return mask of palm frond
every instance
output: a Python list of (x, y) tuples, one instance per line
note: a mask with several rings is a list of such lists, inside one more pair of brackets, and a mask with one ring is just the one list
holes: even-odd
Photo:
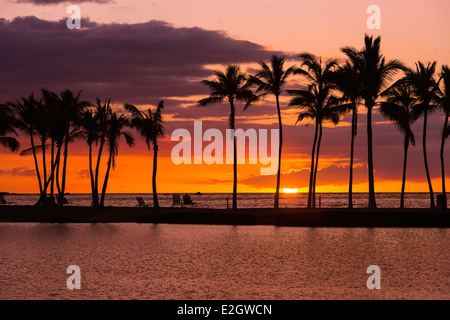
[(132, 147), (134, 145), (135, 141), (134, 137), (130, 134), (132, 133), (127, 132), (123, 131), (125, 132), (122, 132), (122, 134), (124, 137), (128, 146)]
[(210, 97), (202, 99), (198, 101), (197, 105), (201, 107), (205, 107), (210, 105), (214, 105), (222, 103), (225, 97), (211, 96)]
[(156, 114), (161, 114), (163, 109), (164, 109), (164, 102), (162, 99), (158, 104), (156, 112)]
[(135, 118), (139, 119), (143, 119), (144, 117), (143, 113), (135, 106), (134, 105), (125, 103), (124, 106), (125, 110), (131, 112), (132, 116)]
[[(21, 151), (19, 154), (21, 156), (28, 156), (33, 154), (33, 149), (32, 147)], [(42, 145), (38, 145), (34, 147), (36, 153), (39, 153), (43, 151)], [(45, 145), (45, 150), (48, 150), (51, 145), (50, 144), (46, 144), (48, 145)]]
[(11, 151), (13, 152), (18, 151), (19, 147), (20, 149), (20, 145), (19, 143), (15, 138), (11, 137), (0, 137), (0, 145), (1, 145), (7, 148)]
[[(303, 121), (305, 119), (309, 119), (311, 120), (316, 119), (316, 115), (310, 112), (306, 111), (305, 112), (301, 112), (298, 117), (296, 121), (296, 125), (299, 122)], [(307, 125), (310, 123), (305, 124)]]

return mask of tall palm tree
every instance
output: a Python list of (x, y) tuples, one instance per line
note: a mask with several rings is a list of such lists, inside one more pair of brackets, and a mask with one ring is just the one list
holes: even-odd
[[(43, 97), (39, 100), (32, 101), (28, 98), (28, 103), (20, 102), (10, 105), (15, 105), (18, 115), (18, 120), (16, 125), (28, 134), (30, 138), (33, 137), (31, 147), (21, 151), (20, 155), (23, 156), (33, 154), (35, 162), (35, 166), (40, 186), (40, 196), (37, 205), (47, 206), (47, 191), (49, 184), (53, 181), (55, 164), (53, 154), (53, 135), (56, 121), (55, 121), (53, 106), (49, 101), (50, 97), (54, 94), (44, 89), (42, 91)], [(52, 154), (50, 166), (50, 172), (47, 171), (47, 164), (46, 151), (49, 145), (45, 142), (50, 138), (52, 139)], [(37, 153), (42, 153), (42, 171), (40, 171), (37, 161)], [(41, 143), (36, 145), (34, 142), (34, 137), (37, 137)], [(30, 130), (32, 126), (31, 135)]]
[(149, 151), (153, 144), (153, 168), (152, 181), (153, 203), (155, 208), (159, 208), (159, 204), (157, 194), (156, 184), (157, 162), (158, 146), (157, 139), (164, 136), (164, 130), (162, 116), (162, 111), (164, 107), (163, 101), (160, 101), (155, 112), (153, 112), (149, 107), (147, 113), (142, 112), (133, 105), (129, 104), (125, 104), (124, 108), (132, 113), (131, 126), (132, 128), (136, 128), (141, 136), (145, 139)]
[[(315, 207), (315, 182), (317, 164), (317, 160), (320, 150), (320, 144), (322, 136), (322, 122), (327, 119), (330, 119), (330, 112), (337, 103), (337, 99), (330, 94), (333, 86), (331, 81), (332, 72), (337, 65), (336, 60), (332, 59), (324, 63), (319, 59), (308, 53), (304, 53), (299, 56), (303, 60), (301, 68), (295, 69), (294, 73), (304, 75), (309, 82), (306, 90), (289, 90), (289, 94), (294, 96), (290, 102), (289, 106), (299, 106), (304, 110), (298, 117), (297, 122), (301, 121), (306, 118), (315, 119), (315, 132), (311, 157), (311, 166), (307, 208)], [(300, 69), (306, 66), (306, 70)]]
[(274, 204), (274, 208), (278, 210), (279, 204), (279, 196), (280, 182), (281, 166), (282, 144), (283, 140), (281, 112), (280, 107), (279, 98), (288, 77), (294, 72), (295, 68), (294, 66), (289, 67), (288, 69), (284, 70), (285, 57), (273, 55), (271, 59), (270, 66), (262, 61), (259, 62), (261, 69), (255, 76), (250, 78), (257, 86), (256, 93), (262, 92), (264, 94), (271, 94), (275, 96), (277, 109), (279, 130), (279, 146), (278, 161), (277, 180)]
[(17, 134), (14, 128), (14, 124), (15, 120), (14, 115), (12, 111), (9, 106), (5, 105), (0, 105), (0, 145), (4, 146), (13, 152), (17, 151), (19, 149), (20, 145), (16, 138), (8, 136), (6, 135), (12, 134), (17, 135)]
[[(111, 99), (106, 98), (103, 104), (97, 96), (96, 100), (96, 104), (91, 107), (93, 108), (83, 111), (82, 121), (83, 135), (89, 149), (89, 169), (91, 184), (92, 202), (95, 209), (100, 208), (99, 185), (99, 175), (101, 159), (104, 147), (107, 140), (107, 135), (109, 119), (112, 113), (110, 102)], [(93, 163), (93, 147), (94, 143), (98, 146), (97, 157), (95, 169)]]
[(123, 114), (118, 116), (116, 112), (111, 112), (108, 118), (106, 136), (109, 155), (106, 172), (103, 185), (100, 203), (100, 207), (103, 208), (108, 182), (111, 166), (112, 166), (114, 170), (115, 164), (115, 159), (118, 154), (119, 148), (119, 139), (123, 136), (128, 146), (134, 146), (134, 139), (131, 134), (124, 130), (129, 126), (129, 121)]
[(450, 113), (450, 70), (448, 66), (444, 65), (441, 72), (441, 78), (443, 82), (443, 88), (439, 91), (439, 95), (438, 102), (440, 106), (443, 110), (445, 114), (444, 126), (443, 127), (441, 144), (440, 151), (441, 168), (442, 178), (442, 190), (444, 198), (444, 203), (445, 209), (447, 206), (447, 197), (446, 192), (445, 173), (444, 150), (446, 139), (449, 137), (450, 133), (449, 119)]
[(418, 61), (416, 65), (415, 69), (407, 68), (405, 71), (405, 75), (399, 82), (408, 84), (412, 87), (413, 94), (417, 101), (413, 108), (416, 118), (423, 116), (424, 121), (423, 124), (423, 137), (422, 141), (423, 145), (423, 152), (424, 162), (430, 196), (430, 208), (435, 208), (434, 195), (433, 189), (428, 166), (426, 137), (427, 139), (427, 119), (429, 113), (436, 110), (436, 106), (431, 104), (439, 98), (437, 96), (439, 84), (435, 79), (436, 67), (436, 62), (429, 62), (426, 67), (423, 62)]
[(403, 168), (402, 183), (400, 204), (400, 208), (404, 208), (405, 189), (408, 148), (410, 143), (414, 146), (415, 144), (415, 139), (414, 134), (411, 129), (411, 126), (416, 120), (413, 113), (413, 106), (416, 100), (414, 97), (411, 86), (406, 83), (396, 83), (384, 92), (382, 96), (387, 96), (387, 102), (382, 102), (380, 108), (381, 114), (386, 118), (394, 122), (396, 126), (404, 136), (404, 155)]
[(38, 180), (39, 190), (41, 196), (43, 192), (43, 185), (40, 173), (35, 142), (35, 137), (36, 111), (40, 102), (35, 99), (33, 93), (27, 98), (23, 97), (15, 102), (7, 102), (6, 105), (12, 109), (15, 113), (16, 116), (15, 127), (22, 131), (29, 137), (31, 145), (31, 152), (33, 156), (36, 174)]
[[(46, 89), (41, 89), (43, 104), (45, 105), (45, 109), (47, 113), (45, 118), (49, 125), (49, 137), (51, 140), (51, 151), (50, 149), (51, 157), (51, 171), (49, 179), (50, 189), (50, 197), (54, 203), (55, 170), (60, 158), (61, 151), (61, 147), (58, 148), (57, 145), (62, 146), (63, 134), (63, 130), (61, 125), (59, 113), (60, 109), (60, 102), (59, 98), (57, 94)], [(57, 148), (55, 156), (55, 145)]]
[(350, 166), (349, 181), (348, 204), (349, 209), (353, 208), (353, 174), (354, 152), (354, 145), (357, 134), (358, 110), (358, 106), (360, 98), (359, 93), (359, 82), (357, 70), (348, 62), (338, 68), (333, 74), (333, 81), (337, 89), (343, 93), (341, 106), (347, 110), (347, 111), (352, 113), (351, 130)]
[(225, 72), (218, 70), (214, 71), (215, 79), (213, 80), (204, 80), (200, 82), (211, 90), (210, 96), (198, 101), (198, 106), (204, 107), (206, 106), (220, 104), (225, 100), (229, 102), (230, 107), (229, 126), (233, 133), (232, 135), (233, 141), (233, 172), (234, 176), (233, 185), (233, 201), (232, 205), (233, 209), (237, 209), (237, 168), (236, 145), (236, 137), (234, 136), (235, 124), (235, 101), (241, 101), (246, 103), (245, 108), (249, 106), (253, 102), (257, 100), (257, 96), (251, 91), (252, 83), (247, 75), (241, 71), (239, 65), (228, 65)]
[[(50, 111), (49, 107), (41, 99), (38, 103), (35, 112), (35, 120), (34, 129), (35, 133), (40, 140), (41, 144), (36, 150), (42, 152), (42, 169), (43, 189), (40, 197), (39, 204), (40, 202), (45, 208), (47, 204), (47, 190), (48, 186), (47, 179), (47, 161), (46, 157), (47, 141), (50, 137), (50, 128), (51, 124), (48, 118)], [(26, 150), (21, 154), (26, 154)]]
[[(63, 204), (67, 155), (67, 144), (80, 136), (78, 118), (73, 115), (70, 110), (78, 103), (80, 110), (89, 103), (87, 102), (76, 100), (73, 105), (70, 96), (74, 97), (68, 89), (61, 94), (61, 98), (56, 94), (45, 89), (41, 89), (42, 97), (39, 101), (33, 98), (33, 102), (30, 98), (17, 103), (8, 103), (17, 110), (18, 116), (18, 127), (27, 132), (32, 143), (31, 148), (22, 151), (20, 155), (26, 155), (33, 154), (40, 188), (40, 197), (36, 205), (41, 205), (45, 207), (48, 205), (47, 193), (48, 186), (51, 185), (51, 196), (53, 199), (53, 188), (55, 180), (58, 188), (58, 203)], [(59, 182), (59, 173), (61, 154), (62, 149), (65, 145), (62, 181), (62, 188)], [(50, 173), (47, 167), (47, 149), (51, 145), (51, 150)], [(42, 152), (42, 171), (40, 171), (36, 154)], [(37, 137), (40, 141), (40, 145), (35, 145), (33, 137)], [(55, 158), (54, 149), (56, 144), (57, 151)], [(50, 138), (51, 144), (46, 144)]]
[(91, 189), (92, 201), (94, 208), (98, 208), (98, 192), (96, 192), (92, 161), (92, 156), (93, 144), (97, 142), (100, 138), (101, 133), (99, 132), (99, 128), (96, 116), (93, 110), (84, 110), (82, 117), (82, 125), (86, 142), (88, 146), (89, 154), (88, 152), (89, 164), (89, 171), (90, 175)]
[(97, 96), (96, 101), (94, 108), (95, 117), (97, 125), (97, 129), (99, 136), (99, 145), (96, 164), (95, 168), (94, 185), (94, 193), (93, 197), (94, 203), (94, 207), (96, 208), (100, 206), (99, 197), (99, 178), (100, 164), (103, 151), (107, 138), (108, 126), (109, 118), (112, 113), (110, 102), (111, 98), (105, 98), (103, 105)]
[(315, 130), (314, 139), (311, 157), (311, 164), (310, 177), (307, 208), (315, 208), (315, 188), (319, 158), (320, 148), (322, 137), (322, 125), (324, 121), (331, 120), (334, 124), (338, 123), (340, 115), (343, 109), (339, 107), (339, 99), (331, 94), (333, 88), (332, 77), (332, 73), (337, 64), (336, 60), (332, 59), (322, 62), (322, 58), (317, 58), (307, 52), (299, 56), (303, 61), (301, 67), (306, 67), (306, 70), (302, 69), (296, 69), (294, 74), (300, 74), (306, 77), (309, 81), (306, 90), (288, 90), (289, 94), (293, 96), (289, 104), (291, 106), (299, 106), (303, 110), (299, 115), (297, 122), (310, 118), (315, 121)]
[(348, 57), (350, 63), (357, 71), (360, 91), (359, 95), (364, 101), (367, 112), (367, 122), (368, 168), (369, 196), (369, 208), (375, 209), (377, 207), (375, 198), (374, 177), (373, 155), (372, 132), (372, 111), (376, 104), (379, 96), (384, 89), (388, 87), (388, 83), (398, 71), (404, 69), (403, 65), (398, 60), (391, 60), (387, 61), (381, 53), (380, 47), (381, 37), (374, 38), (366, 34), (364, 41), (365, 45), (361, 51), (351, 47), (345, 47), (340, 50)]
[(59, 192), (58, 203), (62, 206), (64, 203), (64, 198), (66, 182), (67, 165), (68, 155), (68, 147), (71, 142), (82, 136), (81, 123), (80, 125), (83, 110), (90, 105), (89, 101), (80, 100), (81, 90), (75, 95), (71, 90), (67, 89), (60, 93), (60, 105), (62, 109), (62, 122), (65, 130), (64, 141), (64, 156), (62, 172), (61, 185)]

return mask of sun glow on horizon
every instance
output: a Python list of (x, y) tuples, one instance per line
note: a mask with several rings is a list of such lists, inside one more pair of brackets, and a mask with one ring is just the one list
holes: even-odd
[(283, 193), (288, 194), (293, 194), (298, 192), (298, 188), (283, 188), (282, 191), (283, 189)]

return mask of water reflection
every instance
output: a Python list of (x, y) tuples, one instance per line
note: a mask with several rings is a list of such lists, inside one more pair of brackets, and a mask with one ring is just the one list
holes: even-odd
[[(440, 229), (297, 228), (265, 226), (216, 226), (144, 224), (0, 224), (0, 299), (247, 299), (450, 299), (450, 284), (448, 267), (450, 259), (448, 230)], [(80, 266), (82, 273), (82, 289), (76, 292), (67, 290), (65, 269), (72, 264)], [(382, 290), (368, 290), (365, 285), (367, 277), (366, 268), (373, 264), (379, 265), (382, 272)]]

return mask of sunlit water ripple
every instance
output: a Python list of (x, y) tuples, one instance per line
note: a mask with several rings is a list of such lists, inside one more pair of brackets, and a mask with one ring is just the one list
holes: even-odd
[[(290, 228), (268, 226), (213, 226), (133, 224), (12, 224), (0, 224), (0, 299), (450, 299), (450, 273), (449, 231), (445, 229)], [(366, 288), (367, 266), (376, 264), (381, 268), (381, 290), (370, 290)], [(68, 290), (66, 286), (68, 265), (78, 265), (81, 269), (81, 290)]]

